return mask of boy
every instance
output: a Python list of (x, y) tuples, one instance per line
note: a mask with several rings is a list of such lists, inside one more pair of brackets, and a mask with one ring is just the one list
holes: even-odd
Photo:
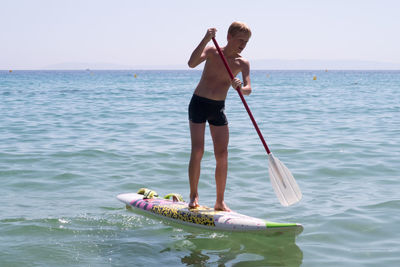
[(191, 156), (188, 171), (190, 186), (190, 199), (189, 208), (195, 208), (199, 206), (198, 199), (198, 185), (200, 174), (200, 168), (201, 161), (204, 151), (204, 138), (206, 121), (208, 121), (213, 142), (216, 162), (215, 176), (216, 184), (216, 201), (214, 210), (231, 211), (224, 202), (224, 194), (227, 176), (228, 159), (228, 148), (229, 135), (228, 122), (224, 113), (225, 101), (230, 85), (234, 88), (239, 88), (244, 95), (249, 95), (251, 91), (249, 62), (244, 58), (240, 54), (246, 46), (251, 34), (249, 27), (245, 24), (241, 22), (233, 22), (228, 30), (227, 41), (227, 45), (221, 48), (225, 56), (234, 76), (242, 71), (243, 87), (241, 81), (237, 78), (231, 80), (215, 47), (206, 45), (216, 34), (217, 29), (213, 28), (208, 29), (205, 36), (193, 52), (188, 62), (189, 67), (193, 68), (206, 60), (200, 81), (195, 90), (189, 105), (189, 119), (191, 138)]

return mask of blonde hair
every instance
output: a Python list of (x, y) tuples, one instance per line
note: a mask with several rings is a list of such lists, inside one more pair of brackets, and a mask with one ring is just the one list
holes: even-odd
[(249, 27), (244, 23), (243, 22), (235, 21), (230, 26), (228, 30), (228, 35), (229, 33), (232, 37), (235, 36), (238, 32), (248, 33), (250, 37), (251, 35), (251, 31)]

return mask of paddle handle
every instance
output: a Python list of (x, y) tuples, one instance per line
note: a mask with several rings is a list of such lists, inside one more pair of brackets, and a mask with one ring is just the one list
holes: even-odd
[[(253, 124), (262, 143), (268, 155), (271, 153), (265, 140), (250, 110), (240, 89), (240, 87), (239, 87), (235, 89), (237, 91), (248, 114)], [(212, 40), (224, 64), (226, 69), (228, 72), (232, 81), (234, 78), (234, 76), (217, 42), (215, 38), (213, 36)]]

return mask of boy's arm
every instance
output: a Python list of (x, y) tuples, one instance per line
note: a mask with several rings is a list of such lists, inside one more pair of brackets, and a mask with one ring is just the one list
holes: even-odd
[(208, 29), (206, 34), (200, 43), (192, 53), (192, 54), (188, 62), (188, 64), (190, 68), (194, 68), (204, 61), (207, 57), (207, 53), (211, 48), (206, 48), (206, 46), (211, 39), (216, 36), (215, 35), (217, 30), (215, 28), (212, 28)]
[(246, 60), (243, 61), (242, 73), (243, 85), (241, 89), (242, 94), (245, 95), (249, 95), (251, 92), (252, 91), (250, 79), (250, 65), (248, 61)]
[(242, 84), (240, 80), (241, 79), (235, 78), (232, 81), (232, 87), (236, 89), (236, 88), (240, 87), (240, 89), (243, 95), (248, 95), (251, 93), (252, 89), (251, 90), (250, 73), (250, 68), (249, 63), (248, 61), (243, 59), (243, 60), (241, 63), (241, 69), (243, 82), (243, 86)]

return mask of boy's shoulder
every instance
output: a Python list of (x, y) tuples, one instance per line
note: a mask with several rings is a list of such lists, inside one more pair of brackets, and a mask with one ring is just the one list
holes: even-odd
[(249, 60), (248, 60), (244, 57), (241, 55), (239, 55), (238, 60), (242, 62), (242, 63), (249, 64)]
[(207, 53), (212, 54), (218, 54), (218, 52), (215, 46), (206, 46), (207, 47), (203, 50)]
[(249, 60), (248, 60), (244, 57), (240, 55), (239, 55), (237, 59), (236, 60), (241, 64), (239, 65), (245, 66), (249, 66), (250, 64)]

